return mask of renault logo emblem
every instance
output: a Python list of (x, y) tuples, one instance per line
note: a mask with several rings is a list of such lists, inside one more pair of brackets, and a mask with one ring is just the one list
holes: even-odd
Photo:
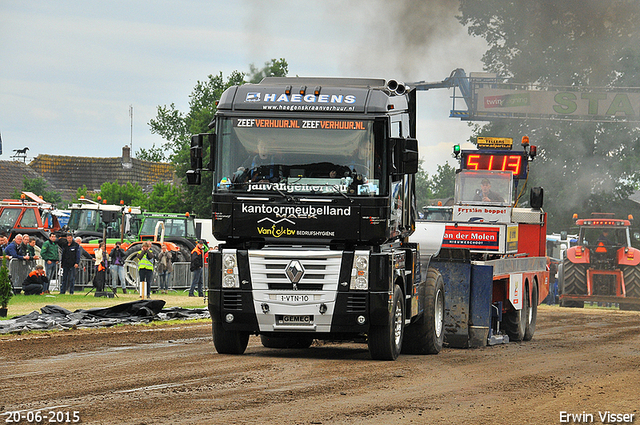
[(294, 284), (294, 288), (296, 288), (296, 284), (300, 282), (305, 270), (301, 264), (298, 260), (292, 260), (287, 266), (285, 270), (288, 279)]

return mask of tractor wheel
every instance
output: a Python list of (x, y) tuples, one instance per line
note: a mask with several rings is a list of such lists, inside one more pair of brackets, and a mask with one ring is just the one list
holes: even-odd
[[(640, 298), (640, 266), (624, 266), (622, 270), (625, 287), (626, 297)], [(623, 310), (640, 311), (640, 305), (635, 305), (621, 302), (618, 309)]]
[(213, 321), (212, 326), (213, 341), (217, 352), (221, 354), (243, 354), (245, 351), (248, 344), (249, 336), (249, 332), (229, 331), (225, 331), (220, 323)]
[[(138, 243), (131, 246), (125, 251), (125, 278), (127, 286), (132, 286), (137, 288), (138, 284), (137, 280), (138, 278), (138, 259), (134, 257), (141, 251), (142, 247), (142, 243)], [(156, 258), (161, 253), (161, 249), (155, 245), (151, 245), (151, 250)]]
[(368, 347), (371, 355), (374, 360), (395, 360), (399, 355), (401, 351), (404, 331), (405, 309), (404, 296), (402, 290), (398, 285), (394, 285), (394, 289), (392, 301), (392, 307), (387, 319), (387, 324), (380, 326), (371, 326), (369, 330), (368, 339)]
[(178, 254), (178, 261), (183, 262), (190, 262), (191, 260), (191, 254), (190, 250), (186, 247), (182, 245), (178, 245), (180, 246), (180, 250)]
[[(528, 341), (532, 339), (535, 332), (536, 322), (537, 318), (538, 296), (538, 288), (536, 282), (533, 282), (533, 286), (532, 293), (530, 300), (528, 304), (529, 308), (526, 327), (523, 340)], [(528, 298), (528, 292), (527, 295)]]
[[(563, 261), (563, 281), (561, 285), (561, 294), (572, 295), (587, 295), (587, 264), (576, 264), (566, 259)], [(563, 307), (584, 308), (584, 301), (565, 300), (560, 300), (560, 306)]]
[(297, 335), (281, 336), (275, 336), (268, 334), (260, 334), (262, 345), (267, 348), (273, 348), (286, 349), (290, 348), (297, 349), (305, 349), (310, 347), (314, 338), (310, 335), (301, 334)]
[(415, 322), (406, 328), (404, 335), (402, 346), (402, 353), (409, 354), (436, 354), (440, 352), (443, 346), (444, 334), (444, 318), (445, 314), (444, 287), (443, 279), (440, 273), (434, 268), (429, 268), (425, 284), (421, 286), (419, 297), (424, 300), (425, 308), (421, 317)]
[(523, 307), (519, 310), (513, 310), (503, 314), (503, 327), (508, 336), (511, 341), (522, 341), (525, 337), (529, 318), (530, 302), (528, 295), (528, 288), (523, 295)]
[(35, 236), (31, 235), (30, 238), (35, 240), (36, 241), (36, 245), (41, 248), (44, 242), (41, 237), (37, 236)]

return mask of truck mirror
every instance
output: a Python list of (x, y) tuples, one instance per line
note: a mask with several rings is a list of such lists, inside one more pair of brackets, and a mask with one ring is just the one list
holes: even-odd
[(202, 166), (203, 134), (199, 134), (191, 137), (190, 158), (191, 170), (201, 170)]
[(209, 170), (214, 171), (215, 169), (215, 163), (216, 141), (216, 134), (214, 133), (210, 133), (208, 134), (209, 144), (210, 153), (209, 158), (210, 162), (208, 168)]
[(544, 192), (542, 187), (535, 187), (531, 189), (530, 194), (530, 204), (531, 208), (536, 209), (541, 209), (543, 204), (543, 194)]
[(390, 138), (391, 156), (391, 174), (397, 175), (412, 174), (417, 173), (419, 161), (418, 158), (418, 144), (417, 139), (411, 138), (404, 139), (400, 138)]
[(561, 230), (560, 235), (561, 240), (566, 240), (568, 236), (568, 235), (567, 231), (562, 231)]
[(103, 223), (111, 223), (117, 221), (118, 215), (119, 217), (119, 212), (117, 211), (101, 211), (101, 218)]
[(201, 171), (199, 170), (187, 170), (186, 174), (187, 180), (187, 184), (190, 185), (200, 185), (201, 183)]
[(418, 151), (418, 143), (417, 139), (413, 138), (409, 138), (405, 140), (403, 152), (402, 151), (403, 168), (404, 174), (416, 174), (418, 171), (419, 162)]

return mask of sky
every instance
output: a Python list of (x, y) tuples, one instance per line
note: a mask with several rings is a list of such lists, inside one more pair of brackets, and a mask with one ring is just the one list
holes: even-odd
[[(164, 140), (150, 132), (148, 122), (157, 116), (157, 107), (172, 104), (183, 113), (188, 111), (189, 96), (197, 82), (222, 72), (225, 79), (235, 70), (248, 72), (250, 63), (261, 69), (271, 59), (285, 58), (289, 66), (289, 75), (324, 77), (365, 77), (394, 79), (405, 82), (445, 80), (455, 68), (462, 68), (468, 73), (482, 71), (481, 57), (488, 47), (483, 40), (471, 37), (455, 18), (457, 0), (326, 0), (322, 1), (300, 0), (187, 0), (179, 2), (164, 0), (89, 1), (83, 0), (0, 0), (0, 136), (2, 140), (1, 160), (10, 160), (15, 150), (28, 147), (27, 162), (41, 154), (76, 156), (119, 157), (125, 145), (130, 145), (134, 154), (140, 149), (160, 145)], [(431, 174), (447, 161), (454, 167), (458, 165), (451, 155), (453, 144), (466, 142), (472, 133), (468, 123), (448, 116), (452, 105), (452, 88), (419, 92), (417, 137), (424, 170)]]

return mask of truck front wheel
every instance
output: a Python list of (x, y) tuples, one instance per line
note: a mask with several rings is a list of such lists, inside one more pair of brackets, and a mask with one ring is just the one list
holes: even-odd
[(421, 287), (419, 296), (424, 301), (425, 309), (422, 315), (417, 321), (406, 328), (402, 348), (402, 352), (406, 354), (436, 354), (440, 352), (443, 346), (444, 334), (444, 317), (445, 313), (444, 290), (444, 285), (442, 276), (435, 268), (429, 268), (425, 284)]
[(214, 321), (212, 323), (213, 342), (217, 352), (221, 354), (243, 354), (245, 351), (248, 344), (249, 336), (249, 332), (229, 331), (225, 331), (221, 323)]
[(395, 284), (394, 288), (392, 302), (388, 317), (387, 323), (382, 326), (370, 326), (368, 337), (368, 347), (371, 355), (374, 360), (395, 360), (401, 352), (403, 338), (405, 314), (403, 292), (399, 286)]

